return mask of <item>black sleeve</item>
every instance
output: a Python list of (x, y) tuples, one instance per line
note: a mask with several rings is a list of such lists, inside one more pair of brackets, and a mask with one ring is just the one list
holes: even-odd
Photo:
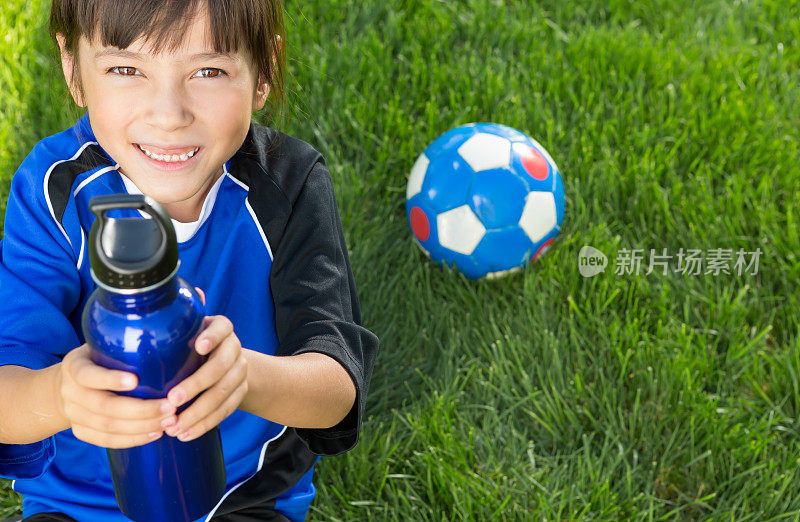
[(274, 253), (270, 284), (275, 307), (276, 326), (279, 342), (275, 355), (294, 355), (307, 352), (320, 352), (333, 358), (345, 368), (354, 382), (357, 395), (353, 408), (337, 426), (324, 429), (294, 428), (299, 436), (317, 455), (337, 455), (354, 447), (358, 439), (372, 370), (379, 344), (377, 336), (362, 326), (359, 304), (330, 174), (324, 162), (320, 160), (313, 165), (294, 203), (279, 245)]

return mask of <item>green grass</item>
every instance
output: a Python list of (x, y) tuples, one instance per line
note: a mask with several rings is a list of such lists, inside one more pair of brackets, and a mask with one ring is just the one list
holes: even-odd
[[(313, 520), (667, 519), (775, 520), (800, 519), (800, 343), (797, 314), (800, 289), (798, 98), (800, 51), (800, 5), (797, 1), (583, 1), (287, 0), (287, 43), (290, 57), (289, 112), (285, 130), (322, 150), (333, 174), (367, 327), (382, 339), (359, 445), (345, 456), (323, 459), (317, 467)], [(562, 235), (541, 262), (500, 281), (475, 283), (433, 264), (413, 245), (405, 218), (404, 189), (412, 163), (429, 142), (450, 127), (474, 121), (494, 121), (515, 127), (537, 138), (556, 159), (564, 177), (568, 205)], [(66, 91), (45, 39), (45, 1), (12, 0), (0, 6), (2, 96), (0, 100), (0, 196), (6, 197), (9, 178), (36, 141), (69, 125), (78, 112), (66, 108)], [(590, 280), (578, 274), (577, 252), (588, 243), (613, 259), (621, 249), (730, 248), (764, 252), (756, 275), (614, 275), (613, 265)], [(17, 510), (18, 498), (5, 486), (0, 517)]]

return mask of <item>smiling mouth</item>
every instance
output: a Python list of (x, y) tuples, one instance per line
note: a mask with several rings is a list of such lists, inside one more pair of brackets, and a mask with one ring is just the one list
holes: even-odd
[(200, 147), (196, 147), (181, 154), (160, 154), (149, 150), (145, 147), (139, 144), (135, 144), (138, 149), (146, 156), (156, 161), (167, 163), (180, 163), (188, 161), (191, 158), (195, 156), (200, 149)]

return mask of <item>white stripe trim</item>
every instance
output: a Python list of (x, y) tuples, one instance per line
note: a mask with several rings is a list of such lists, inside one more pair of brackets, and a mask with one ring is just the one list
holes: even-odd
[(77, 264), (77, 268), (80, 270), (82, 264), (84, 253), (85, 238), (85, 234), (83, 229), (84, 228), (80, 227), (81, 233), (81, 246), (79, 258)]
[(55, 215), (49, 195), (48, 186), (51, 173), (56, 166), (61, 163), (74, 160), (89, 146), (93, 144), (97, 144), (97, 142), (87, 142), (80, 147), (80, 148), (71, 158), (57, 161), (49, 167), (44, 178), (43, 189), (46, 202), (52, 218), (68, 242), (70, 246), (74, 248), (65, 230)]
[[(269, 243), (259, 221), (258, 220), (248, 200), (246, 198), (246, 207), (252, 218), (266, 247), (272, 262), (274, 260), (274, 256)], [(249, 193), (249, 187), (239, 180), (234, 177), (229, 173), (226, 172), (226, 175), (232, 180)]]
[(230, 174), (231, 173), (226, 172), (229, 178), (245, 190), (249, 192), (249, 187), (239, 180)]
[(268, 241), (262, 228), (248, 200), (246, 200), (246, 207), (252, 218), (266, 247), (268, 251), (271, 261), (275, 260), (274, 259), (272, 251)]
[[(119, 167), (119, 163), (114, 165), (106, 167), (96, 172), (80, 183), (73, 192), (73, 196), (77, 197), (78, 193), (88, 184), (103, 174), (110, 171), (117, 171)], [(78, 261), (76, 266), (80, 270), (84, 256), (86, 239), (84, 230), (81, 226), (81, 247)]]
[(83, 189), (85, 185), (86, 185), (101, 175), (109, 171), (113, 170), (117, 170), (119, 166), (117, 163), (116, 165), (107, 167), (100, 170), (89, 177), (79, 184), (73, 192), (73, 195), (77, 197), (79, 191)]
[(207, 516), (204, 522), (208, 522), (212, 517), (223, 502), (230, 494), (243, 484), (255, 476), (262, 468), (267, 447), (269, 443), (278, 438), (286, 431), (287, 427), (283, 425), (283, 429), (275, 436), (264, 444), (261, 451), (257, 468), (255, 472), (248, 478), (238, 483), (225, 493), (218, 503)]

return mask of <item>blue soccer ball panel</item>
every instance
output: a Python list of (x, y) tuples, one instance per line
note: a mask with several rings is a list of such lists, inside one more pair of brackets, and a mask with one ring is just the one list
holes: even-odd
[(496, 169), (479, 172), (475, 175), (469, 197), (469, 204), (475, 214), (487, 229), (501, 228), (518, 223), (525, 203), (525, 197), (529, 191), (524, 179), (508, 169)]
[(450, 130), (437, 137), (423, 152), (430, 160), (446, 151), (454, 151), (477, 132), (473, 126), (461, 126)]
[(476, 262), (481, 266), (486, 267), (486, 272), (494, 272), (506, 270), (526, 263), (532, 254), (534, 246), (523, 230), (517, 226), (512, 226), (504, 229), (487, 231), (481, 241), (475, 249), (472, 254)]
[(465, 204), (469, 189), (472, 183), (474, 172), (467, 162), (458, 154), (454, 151), (429, 158), (430, 162), (422, 186), (421, 192), (430, 203), (431, 207), (439, 212), (443, 212)]

